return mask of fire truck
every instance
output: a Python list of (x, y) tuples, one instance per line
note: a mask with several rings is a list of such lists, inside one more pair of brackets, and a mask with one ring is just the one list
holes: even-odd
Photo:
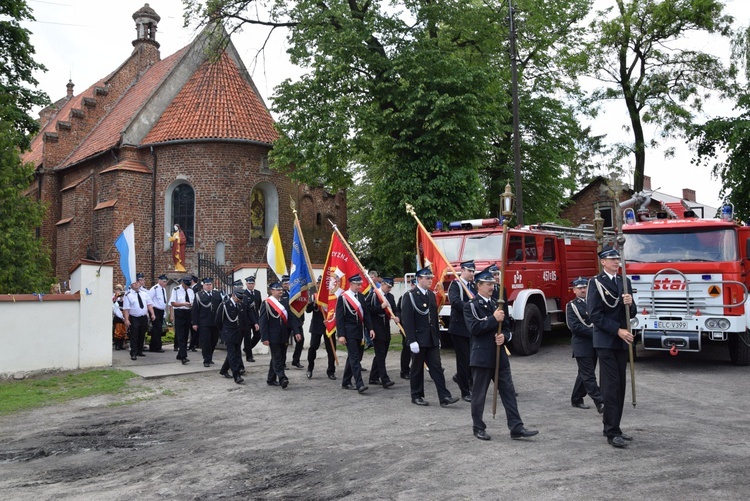
[[(513, 320), (513, 336), (510, 344), (511, 352), (522, 355), (532, 355), (539, 350), (544, 332), (565, 324), (565, 306), (574, 296), (570, 287), (571, 281), (579, 276), (590, 277), (598, 273), (597, 243), (591, 229), (576, 229), (550, 224), (508, 229), (507, 261), (504, 282), (511, 316)], [(474, 260), (478, 271), (493, 264), (501, 267), (503, 243), (502, 226), (498, 219), (456, 221), (449, 224), (445, 230), (439, 229), (431, 234), (434, 240), (458, 273), (460, 262)], [(441, 338), (449, 346), (447, 331), (450, 321), (450, 305), (447, 301), (439, 310)], [(443, 285), (446, 291), (454, 278), (449, 272)]]
[(722, 342), (727, 344), (731, 363), (741, 366), (750, 365), (750, 310), (746, 305), (750, 276), (750, 227), (733, 222), (732, 206), (722, 207), (722, 217), (717, 219), (700, 219), (686, 206), (683, 217), (677, 217), (674, 211), (660, 212), (653, 218), (646, 208), (647, 195), (639, 194), (629, 201), (625, 202), (620, 207), (642, 203), (637, 216), (632, 211), (622, 228), (625, 241), (623, 249), (627, 273), (632, 282), (634, 300), (637, 307), (637, 317), (630, 321), (636, 338), (646, 350), (670, 351), (675, 356), (681, 351), (700, 352), (706, 342)]

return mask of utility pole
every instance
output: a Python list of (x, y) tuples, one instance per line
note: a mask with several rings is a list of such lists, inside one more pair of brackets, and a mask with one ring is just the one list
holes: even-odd
[(515, 182), (515, 192), (517, 224), (522, 227), (524, 223), (523, 201), (522, 197), (521, 176), (520, 142), (519, 119), (518, 86), (517, 57), (516, 42), (516, 29), (514, 21), (514, 9), (512, 5), (512, 0), (508, 0), (509, 8), (510, 48), (510, 55), (512, 82), (512, 105), (513, 127), (513, 146), (514, 160)]

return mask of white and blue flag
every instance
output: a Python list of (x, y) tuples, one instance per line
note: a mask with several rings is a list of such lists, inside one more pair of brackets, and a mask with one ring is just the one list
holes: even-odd
[(115, 242), (115, 246), (120, 254), (120, 266), (123, 274), (129, 285), (137, 281), (136, 276), (136, 259), (134, 237), (134, 223), (130, 223), (120, 235)]

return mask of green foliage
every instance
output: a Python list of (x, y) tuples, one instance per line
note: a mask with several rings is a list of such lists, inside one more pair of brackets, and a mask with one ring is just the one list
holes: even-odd
[(133, 372), (111, 369), (71, 373), (62, 375), (36, 377), (19, 381), (9, 380), (0, 382), (0, 415), (56, 404), (75, 399), (104, 394), (115, 394), (127, 387), (128, 381), (136, 376)]
[(702, 110), (703, 100), (711, 93), (724, 97), (733, 96), (734, 90), (735, 67), (726, 67), (719, 58), (700, 51), (680, 48), (680, 42), (690, 35), (701, 32), (725, 36), (730, 36), (731, 17), (723, 15), (723, 2), (719, 0), (616, 0), (616, 10), (611, 8), (598, 12), (590, 30), (598, 36), (590, 43), (589, 50), (593, 74), (606, 85), (593, 93), (592, 102), (620, 99), (624, 100), (629, 118), (629, 127), (633, 134), (633, 144), (620, 145), (620, 155), (632, 154), (634, 158), (634, 187), (636, 191), (642, 190), (645, 165), (645, 148), (656, 145), (655, 141), (647, 145), (643, 129), (643, 124), (652, 124), (657, 127), (662, 138), (674, 137), (685, 133), (692, 126), (693, 112)]
[(33, 168), (22, 164), (19, 156), (15, 135), (7, 122), (0, 122), (0, 294), (15, 293), (47, 292), (52, 281), (50, 258), (40, 239), (35, 234), (35, 228), (41, 226), (44, 209), (36, 199), (23, 194), (33, 179)]
[(29, 114), (33, 106), (43, 106), (49, 103), (48, 97), (42, 91), (30, 89), (26, 86), (35, 86), (39, 84), (33, 76), (34, 71), (47, 69), (34, 61), (33, 56), (35, 52), (29, 38), (30, 32), (18, 23), (24, 20), (34, 20), (30, 10), (24, 0), (1, 0), (0, 5), (0, 121), (12, 123), (13, 140), (24, 150), (29, 147), (29, 138), (38, 131), (39, 125)]

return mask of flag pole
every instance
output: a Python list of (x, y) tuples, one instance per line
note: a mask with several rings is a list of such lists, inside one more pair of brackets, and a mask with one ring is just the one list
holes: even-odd
[[(418, 225), (423, 231), (441, 257), (448, 265), (454, 277), (458, 276), (450, 261), (446, 258), (442, 251), (435, 242), (416, 214), (414, 207), (410, 204), (406, 203), (406, 212), (415, 219)], [(470, 291), (465, 283), (461, 280), (458, 281), (470, 299), (474, 299), (474, 294)], [(419, 249), (417, 249), (417, 254), (419, 257)], [(443, 270), (440, 270), (441, 275)]]
[[(366, 273), (364, 268), (346, 239), (341, 233), (336, 224), (329, 219), (328, 220), (334, 230), (344, 244), (360, 270), (360, 271), (367, 279), (374, 292), (378, 297), (382, 304), (386, 305), (386, 310), (393, 319), (395, 315), (391, 308), (390, 303), (384, 298), (379, 290), (374, 283), (371, 277)], [(399, 322), (397, 325), (403, 337), (406, 337), (405, 331)]]
[[(309, 271), (313, 273), (313, 269), (306, 246), (303, 233), (300, 226), (296, 209), (296, 205), (290, 194), (290, 206), (295, 218), (295, 223), (302, 246), (303, 255), (307, 266)], [(314, 293), (318, 290), (314, 283), (311, 287)]]

